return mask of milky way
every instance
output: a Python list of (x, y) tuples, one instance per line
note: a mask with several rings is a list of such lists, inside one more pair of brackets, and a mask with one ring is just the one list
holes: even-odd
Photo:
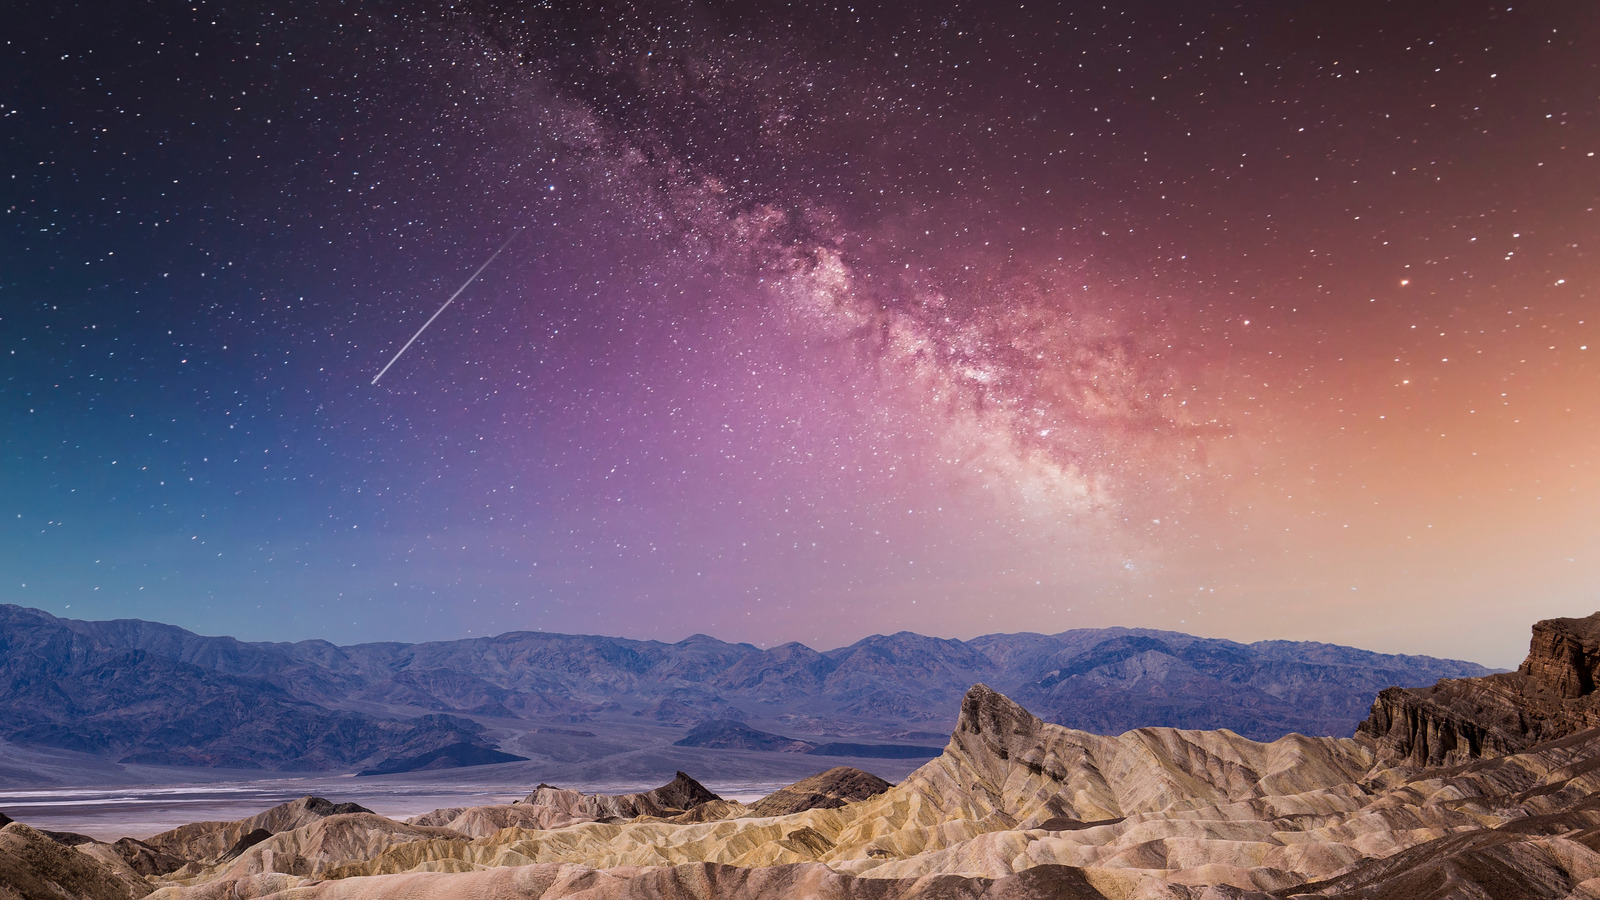
[[(85, 618), (140, 617), (260, 639), (412, 640), (523, 628), (832, 645), (899, 628), (952, 636), (1125, 624), (1242, 638), (1310, 638), (1510, 664), (1530, 619), (1600, 609), (1600, 333), (1595, 332), (1600, 13), (1581, 4), (1256, 4), (827, 6), (613, 4), (551, 10), (469, 5), (158, 4), (138, 11), (56, 6), (16, 16), (3, 48), (16, 86), (0, 99), (7, 174), (0, 291), (0, 599)], [(371, 377), (514, 228), (522, 235), (376, 385)]]

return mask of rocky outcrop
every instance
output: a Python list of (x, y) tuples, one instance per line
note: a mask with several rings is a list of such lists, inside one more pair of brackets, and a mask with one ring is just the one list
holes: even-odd
[(144, 842), (131, 838), (121, 838), (109, 846), (133, 870), (143, 876), (160, 876), (179, 870), (190, 861), (162, 851)]
[[(691, 809), (702, 803), (722, 799), (694, 779), (679, 770), (673, 780), (666, 785), (640, 795), (638, 800), (643, 804), (660, 804), (666, 811)], [(642, 812), (638, 815), (652, 814)]]
[[(1452, 806), (1482, 817), (1478, 827), (1455, 826), (1430, 839), (1399, 845), (1399, 852), (1374, 854), (1340, 873), (1280, 892), (1278, 896), (1293, 898), (1329, 897), (1368, 900), (1429, 900), (1451, 898), (1542, 900), (1592, 900), (1600, 896), (1600, 783), (1600, 732), (1591, 731), (1547, 742), (1533, 750), (1447, 769), (1399, 769), (1380, 773), (1379, 781), (1390, 785), (1372, 806), (1399, 809), (1395, 801), (1410, 802), (1421, 812)], [(1419, 804), (1418, 797), (1437, 798)]]
[(237, 880), (263, 874), (276, 873), (306, 877), (318, 877), (331, 867), (350, 860), (371, 858), (394, 846), (423, 841), (449, 842), (464, 841), (465, 837), (448, 829), (411, 825), (366, 812), (332, 815), (294, 829), (280, 832), (251, 846), (232, 859), (225, 855), (213, 869), (200, 874), (201, 879)]
[(1585, 618), (1560, 618), (1540, 621), (1534, 625), (1528, 656), (1517, 672), (1534, 680), (1562, 699), (1577, 699), (1593, 693), (1600, 678), (1600, 611)]
[(294, 801), (278, 805), (250, 818), (229, 822), (204, 822), (188, 824), (147, 838), (142, 843), (154, 851), (171, 857), (204, 864), (213, 863), (226, 857), (235, 857), (261, 839), (250, 841), (245, 839), (260, 831), (270, 835), (295, 829), (330, 816), (372, 811), (353, 803), (334, 803), (321, 797), (307, 796)]
[(21, 823), (12, 822), (0, 829), (0, 896), (8, 900), (137, 900), (151, 893), (153, 886), (111, 854), (99, 858), (64, 845)]
[(848, 803), (877, 796), (892, 787), (890, 783), (874, 775), (852, 767), (840, 766), (802, 780), (779, 790), (756, 802), (749, 808), (749, 816), (775, 816), (788, 815), (811, 809), (837, 808)]
[[(1113, 629), (987, 636), (964, 642), (912, 634), (876, 635), (823, 654), (794, 643), (767, 649), (696, 636), (671, 644), (594, 636), (517, 632), (485, 638), (412, 644), (249, 643), (142, 621), (83, 622), (0, 604), (0, 739), (131, 763), (280, 770), (381, 770), (504, 762), (523, 745), (499, 747), (496, 735), (530, 730), (519, 718), (554, 724), (593, 723), (607, 754), (635, 751), (659, 739), (643, 722), (690, 726), (711, 719), (740, 719), (753, 725), (804, 720), (814, 735), (867, 738), (820, 748), (829, 756), (918, 758), (925, 749), (882, 744), (876, 737), (912, 726), (947, 730), (962, 693), (976, 681), (992, 684), (1050, 721), (1107, 735), (1146, 725), (1230, 730), (1265, 741), (1289, 732), (1347, 735), (1381, 688), (1487, 673), (1481, 666), (1457, 661), (1385, 655), (1325, 644), (1269, 642), (1246, 645), (1168, 632)], [(727, 734), (726, 747), (748, 738)]]
[(409, 819), (407, 824), (435, 827), (443, 827), (472, 838), (488, 836), (506, 828), (529, 830), (551, 830), (585, 822), (597, 821), (592, 817), (555, 807), (516, 803), (474, 807), (441, 808)]
[(1553, 900), (1592, 900), (1600, 895), (1600, 834), (1592, 829), (1569, 836), (1521, 834), (1513, 831), (1485, 829), (1439, 839), (1386, 858), (1366, 862), (1351, 872), (1322, 883), (1301, 886), (1279, 895), (1294, 900), (1331, 897), (1365, 900)]
[(1380, 758), (1387, 762), (1421, 766), (1457, 765), (1481, 758), (1507, 755), (1555, 739), (1600, 726), (1600, 693), (1595, 692), (1596, 672), (1600, 670), (1600, 612), (1586, 618), (1563, 618), (1540, 621), (1534, 625), (1529, 654), (1517, 671), (1467, 679), (1445, 679), (1428, 688), (1389, 688), (1378, 694), (1369, 717), (1358, 726), (1358, 734), (1372, 741)]
[(996, 811), (1027, 827), (1059, 816), (1080, 821), (1099, 821), (1161, 810), (1175, 802), (1224, 802), (1295, 793), (1358, 781), (1373, 759), (1356, 741), (1290, 735), (1270, 743), (1255, 742), (1225, 731), (1192, 731), (1162, 728), (1137, 729), (1117, 737), (1103, 737), (1046, 724), (1016, 703), (984, 685), (976, 685), (964, 697), (960, 719), (944, 755), (907, 778), (906, 785), (943, 769), (957, 782), (949, 787), (966, 795), (988, 793)]
[(680, 821), (698, 819), (693, 815), (707, 805), (718, 805), (731, 812), (733, 807), (680, 770), (672, 782), (649, 791), (616, 795), (588, 794), (542, 784), (525, 798), (512, 804), (439, 809), (407, 820), (410, 825), (447, 828), (472, 838), (490, 835), (502, 829), (549, 830), (583, 823), (627, 820), (642, 816)]
[(523, 805), (553, 809), (577, 819), (589, 820), (628, 819), (640, 816), (665, 817), (677, 816), (700, 804), (722, 799), (680, 770), (670, 783), (649, 791), (616, 795), (589, 794), (542, 785), (519, 803)]
[(1443, 681), (1428, 689), (1389, 688), (1379, 693), (1368, 718), (1358, 726), (1358, 734), (1373, 739), (1379, 756), (1387, 762), (1423, 766), (1459, 765), (1482, 757), (1502, 756), (1528, 747), (1547, 737), (1560, 737), (1560, 730), (1546, 731), (1546, 725), (1558, 719), (1561, 712), (1551, 696), (1526, 677), (1509, 673), (1481, 679)]

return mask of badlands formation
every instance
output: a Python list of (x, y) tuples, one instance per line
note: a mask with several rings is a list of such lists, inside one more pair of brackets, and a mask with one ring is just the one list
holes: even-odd
[(653, 792), (597, 797), (541, 785), (518, 804), (437, 811), (404, 823), (311, 797), (239, 822), (194, 824), (146, 839), (105, 844), (10, 823), (0, 830), (0, 898), (91, 898), (95, 900), (440, 900), (463, 897), (610, 900), (807, 897), (873, 900), (1100, 898), (1111, 900), (1240, 900), (1244, 898), (1600, 898), (1600, 732), (1586, 729), (1600, 663), (1600, 615), (1539, 623), (1528, 662), (1515, 674), (1444, 682), (1430, 689), (1385, 692), (1355, 738), (1285, 737), (1263, 744), (1229, 732), (1144, 727), (1111, 738), (1049, 724), (982, 684), (962, 698), (958, 723), (943, 753), (892, 787), (852, 768), (832, 770), (749, 806), (719, 798), (684, 774)]

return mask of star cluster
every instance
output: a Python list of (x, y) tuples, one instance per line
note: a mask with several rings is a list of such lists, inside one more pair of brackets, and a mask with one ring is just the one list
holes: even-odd
[[(82, 618), (141, 617), (258, 639), (413, 640), (525, 628), (833, 646), (879, 630), (953, 635), (1128, 624), (1248, 639), (1291, 636), (1513, 664), (1528, 621), (1600, 607), (1600, 357), (1594, 242), (1600, 235), (1600, 11), (1559, 3), (738, 4), (158, 4), (112, 9), (64, 4), (13, 13), (0, 49), (14, 74), (0, 102), (4, 155), (0, 314), (0, 599)], [(519, 236), (375, 386), (371, 377), (513, 229)]]

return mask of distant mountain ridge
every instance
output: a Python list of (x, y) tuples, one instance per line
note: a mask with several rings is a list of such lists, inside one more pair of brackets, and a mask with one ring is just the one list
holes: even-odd
[(533, 731), (524, 723), (649, 723), (665, 729), (719, 719), (770, 723), (777, 732), (853, 739), (836, 746), (860, 748), (909, 726), (944, 730), (969, 686), (992, 684), (1055, 723), (1109, 735), (1147, 725), (1229, 730), (1260, 740), (1287, 734), (1349, 735), (1382, 689), (1490, 674), (1473, 662), (1381, 654), (1327, 644), (1272, 641), (1248, 645), (1169, 632), (1116, 628), (942, 639), (905, 632), (867, 637), (847, 647), (821, 652), (794, 642), (767, 649), (695, 635), (676, 643), (532, 632), (415, 644), (260, 643), (197, 635), (174, 626), (135, 620), (80, 622), (13, 605), (0, 605), (0, 737), (11, 742), (82, 751), (126, 761), (296, 770), (383, 769), (454, 747), (462, 758), (489, 758), (506, 736)]

